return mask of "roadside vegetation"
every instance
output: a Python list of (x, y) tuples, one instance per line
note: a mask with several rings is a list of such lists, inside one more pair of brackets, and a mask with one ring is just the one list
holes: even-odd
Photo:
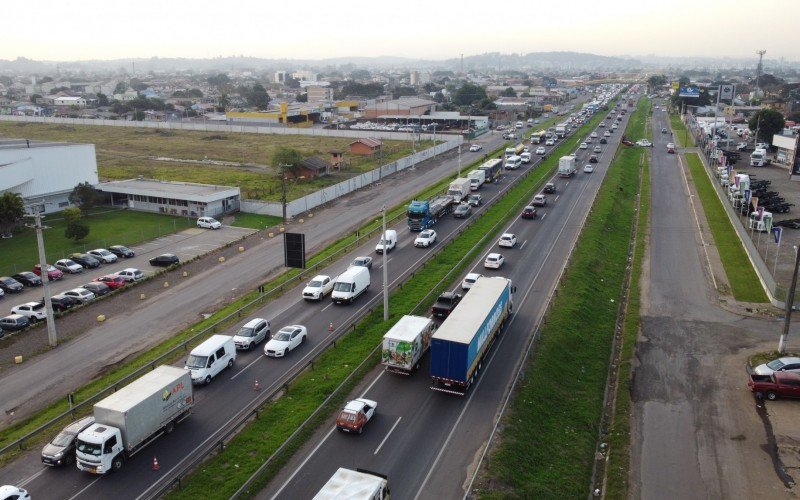
[[(591, 477), (601, 418), (612, 343), (628, 257), (632, 224), (635, 223), (641, 149), (621, 147), (605, 178), (542, 327), (531, 357), (527, 360), (524, 368), (525, 378), (518, 387), (511, 406), (503, 419), (502, 431), (495, 448), (491, 450), (474, 492), (482, 498), (585, 498)], [(629, 137), (644, 137), (648, 104), (643, 98), (624, 133)]]
[(669, 118), (671, 127), (673, 131), (673, 138), (680, 147), (690, 147), (694, 145), (694, 139), (691, 134), (688, 134), (687, 130), (680, 117), (678, 114), (670, 113)]
[(763, 303), (768, 302), (766, 294), (744, 248), (734, 228), (698, 154), (694, 153), (686, 153), (685, 157), (707, 221), (729, 283), (733, 297), (740, 302)]
[(258, 230), (263, 230), (267, 228), (276, 227), (282, 222), (282, 218), (274, 216), (249, 213), (241, 212), (237, 212), (233, 217), (233, 221), (229, 224), (232, 226), (244, 228), (248, 228)]

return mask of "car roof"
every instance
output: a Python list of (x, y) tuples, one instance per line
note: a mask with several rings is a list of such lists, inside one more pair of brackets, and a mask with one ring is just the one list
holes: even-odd
[(77, 434), (95, 422), (94, 416), (90, 415), (80, 419), (66, 426), (63, 430), (68, 432)]
[(243, 327), (251, 328), (256, 326), (258, 323), (262, 322), (266, 322), (266, 319), (262, 318), (254, 318), (246, 323)]
[(309, 281), (314, 281), (319, 280), (321, 281), (325, 279), (330, 279), (331, 277), (327, 275), (318, 275), (314, 277)]
[(501, 254), (497, 253), (491, 253), (487, 255), (487, 258), (497, 258), (501, 257)]
[(482, 276), (481, 274), (477, 273), (468, 273), (465, 278), (466, 279), (477, 279), (477, 278)]
[(784, 357), (780, 357), (770, 361), (767, 363), (777, 360), (779, 360), (785, 364), (798, 363), (800, 363), (800, 357), (788, 356)]
[(501, 236), (501, 238), (512, 237), (516, 236), (513, 234), (515, 233), (503, 233)]

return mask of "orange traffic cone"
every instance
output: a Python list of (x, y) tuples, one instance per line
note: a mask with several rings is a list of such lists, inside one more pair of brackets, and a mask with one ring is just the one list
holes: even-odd
[(332, 322), (330, 322), (329, 325), (329, 332), (330, 332), (334, 331), (334, 326)]
[(153, 459), (152, 470), (154, 471), (158, 471), (160, 468), (160, 466), (157, 460), (157, 458), (155, 455)]
[(260, 390), (260, 386), (258, 381), (257, 378), (254, 382), (254, 391), (258, 391)]

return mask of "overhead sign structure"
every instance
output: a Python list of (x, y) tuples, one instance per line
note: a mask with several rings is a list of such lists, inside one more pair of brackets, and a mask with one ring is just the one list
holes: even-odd
[(719, 94), (720, 99), (733, 99), (735, 92), (735, 85), (721, 85), (719, 89), (720, 96)]
[(302, 233), (288, 233), (284, 233), (284, 243), (285, 267), (305, 269), (306, 265), (305, 250), (305, 235)]
[(679, 93), (679, 97), (699, 98), (700, 95), (700, 91), (698, 87), (680, 87)]

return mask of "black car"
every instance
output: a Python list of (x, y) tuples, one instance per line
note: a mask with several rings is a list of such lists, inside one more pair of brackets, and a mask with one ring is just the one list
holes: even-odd
[(112, 290), (106, 284), (98, 281), (94, 281), (81, 286), (84, 288), (94, 293), (98, 297), (108, 294)]
[(25, 316), (17, 314), (13, 314), (5, 317), (0, 318), (0, 326), (3, 330), (10, 331), (16, 331), (21, 330), (29, 326), (30, 320)]
[(546, 183), (543, 189), (543, 192), (548, 194), (552, 194), (556, 192), (556, 187), (554, 183), (549, 182), (547, 183)]
[(0, 277), (0, 290), (6, 293), (18, 293), (23, 291), (24, 285), (18, 281), (8, 276)]
[(40, 277), (32, 272), (28, 271), (18, 273), (11, 276), (12, 278), (26, 286), (41, 286), (42, 282)]
[(41, 460), (44, 465), (55, 466), (67, 465), (73, 463), (75, 459), (75, 442), (78, 434), (94, 423), (95, 421), (93, 416), (88, 416), (70, 424), (61, 431), (54, 439), (44, 446), (41, 455)]
[(113, 245), (108, 248), (109, 251), (118, 257), (123, 258), (130, 258), (135, 256), (135, 252), (127, 247), (120, 245)]
[(154, 266), (163, 267), (168, 267), (172, 265), (177, 264), (180, 262), (178, 257), (173, 254), (162, 254), (149, 260), (149, 263)]
[[(58, 295), (51, 298), (52, 307), (54, 311), (59, 312), (65, 311), (71, 308), (78, 304), (78, 300), (68, 296)], [(44, 300), (41, 301), (44, 302)]]
[(601, 143), (599, 144), (607, 144), (607, 140), (604, 136), (603, 138), (601, 138), (599, 142)]
[(598, 161), (598, 157), (595, 155), (591, 155), (589, 159), (589, 163), (597, 163)]
[(100, 261), (96, 258), (91, 255), (87, 254), (76, 253), (69, 256), (69, 258), (86, 269), (92, 269), (96, 268), (100, 266)]
[(466, 218), (470, 216), (472, 212), (472, 206), (467, 203), (460, 203), (456, 208), (453, 213), (455, 218)]

